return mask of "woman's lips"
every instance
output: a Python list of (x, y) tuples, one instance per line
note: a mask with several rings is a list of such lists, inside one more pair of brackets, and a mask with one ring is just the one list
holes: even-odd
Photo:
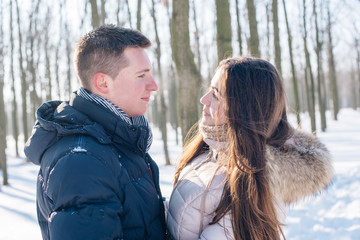
[(210, 116), (209, 112), (208, 114), (204, 109), (203, 111), (203, 115), (206, 116)]

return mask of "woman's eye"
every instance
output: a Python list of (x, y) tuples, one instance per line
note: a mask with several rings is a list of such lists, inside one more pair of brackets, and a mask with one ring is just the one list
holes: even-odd
[(213, 90), (212, 97), (217, 100), (218, 100), (218, 98)]

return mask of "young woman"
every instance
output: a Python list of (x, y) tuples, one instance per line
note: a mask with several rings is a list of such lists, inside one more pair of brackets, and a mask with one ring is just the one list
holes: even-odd
[(292, 129), (287, 120), (285, 95), (280, 77), (273, 65), (266, 61), (254, 58), (229, 58), (220, 63), (212, 80), (210, 90), (199, 100), (203, 105), (203, 116), (200, 121), (197, 133), (185, 147), (175, 174), (175, 183), (167, 214), (167, 225), (173, 239), (229, 239), (256, 240), (285, 238), (282, 231), (285, 204), (291, 203), (322, 190), (331, 182), (333, 171), (329, 151), (315, 136)]

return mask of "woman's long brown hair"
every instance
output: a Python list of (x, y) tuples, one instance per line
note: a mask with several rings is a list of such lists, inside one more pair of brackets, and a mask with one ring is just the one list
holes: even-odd
[[(222, 77), (220, 89), (225, 89), (222, 94), (227, 118), (229, 146), (228, 153), (227, 177), (222, 196), (212, 223), (215, 223), (230, 211), (234, 235), (236, 240), (261, 240), (265, 239), (278, 240), (282, 234), (282, 225), (277, 216), (274, 198), (269, 188), (268, 179), (265, 173), (265, 158), (266, 144), (277, 147), (281, 146), (292, 134), (292, 129), (287, 120), (285, 95), (280, 76), (273, 65), (264, 60), (253, 58), (230, 58), (222, 61), (218, 67), (222, 72)], [(177, 181), (181, 170), (192, 160), (203, 152), (206, 145), (198, 132), (185, 147), (175, 174), (175, 184)]]
[(198, 128), (198, 124), (195, 124), (189, 131), (185, 139), (185, 142), (180, 160), (175, 172), (174, 177), (174, 186), (177, 182), (180, 174), (183, 169), (189, 163), (195, 158), (209, 149), (208, 145), (203, 141), (203, 136), (199, 133)]

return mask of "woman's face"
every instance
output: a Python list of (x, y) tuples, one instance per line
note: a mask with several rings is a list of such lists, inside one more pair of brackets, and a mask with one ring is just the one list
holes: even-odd
[(211, 81), (211, 85), (208, 91), (200, 100), (200, 102), (204, 105), (202, 115), (202, 124), (207, 125), (213, 125), (211, 126), (217, 125), (219, 126), (225, 124), (226, 119), (223, 104), (221, 104), (221, 93), (225, 92), (223, 91), (225, 90), (220, 89), (220, 85), (222, 69), (220, 67), (216, 72), (214, 76)]

